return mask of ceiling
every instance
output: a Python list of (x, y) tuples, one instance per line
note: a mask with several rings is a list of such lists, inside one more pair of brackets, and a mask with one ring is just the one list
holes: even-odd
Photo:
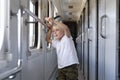
[(56, 6), (59, 13), (57, 14), (61, 15), (62, 19), (62, 20), (67, 21), (77, 21), (79, 19), (81, 8), (81, 1), (83, 0), (52, 0), (55, 6)]
[[(57, 8), (58, 14), (59, 15), (62, 17), (62, 20), (67, 21), (78, 21), (79, 19), (80, 14), (82, 10), (82, 8), (84, 4), (86, 1), (87, 0), (49, 0), (52, 1), (55, 7)], [(30, 0), (34, 3), (39, 0)]]

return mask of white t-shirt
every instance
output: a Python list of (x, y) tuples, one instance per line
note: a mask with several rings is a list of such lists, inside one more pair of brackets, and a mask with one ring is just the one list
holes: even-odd
[(60, 41), (56, 40), (52, 40), (52, 46), (56, 48), (58, 61), (58, 67), (59, 69), (62, 68), (69, 66), (73, 64), (79, 64), (77, 56), (77, 53), (75, 48), (74, 43), (71, 36), (69, 39), (65, 34)]

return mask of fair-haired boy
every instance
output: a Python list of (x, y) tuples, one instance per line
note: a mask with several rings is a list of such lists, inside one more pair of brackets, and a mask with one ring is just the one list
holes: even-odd
[[(44, 19), (48, 22), (47, 25), (48, 29), (49, 29), (46, 36), (46, 41), (52, 44), (53, 47), (56, 48), (57, 55), (58, 67), (58, 75), (57, 80), (78, 80), (78, 73), (77, 64), (79, 64), (76, 51), (72, 37), (70, 33), (70, 31), (68, 27), (64, 24), (60, 22), (53, 20), (55, 19), (50, 18), (46, 18)], [(51, 34), (53, 34), (54, 38), (53, 41), (51, 38)]]

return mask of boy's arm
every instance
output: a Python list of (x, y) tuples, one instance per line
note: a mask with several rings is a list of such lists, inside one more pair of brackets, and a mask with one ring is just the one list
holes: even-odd
[(49, 29), (47, 32), (46, 36), (46, 40), (48, 43), (52, 43), (51, 37), (52, 31), (52, 29)]
[(63, 28), (65, 33), (67, 36), (68, 37), (72, 36), (71, 35), (70, 31), (67, 25), (64, 24), (57, 21), (53, 20), (53, 24), (55, 24)]
[(44, 19), (49, 22), (50, 22), (52, 26), (56, 25), (61, 27), (61, 29), (62, 27), (64, 31), (67, 36), (70, 37), (71, 35), (69, 28), (64, 24), (57, 21), (52, 18), (48, 18), (50, 17)]

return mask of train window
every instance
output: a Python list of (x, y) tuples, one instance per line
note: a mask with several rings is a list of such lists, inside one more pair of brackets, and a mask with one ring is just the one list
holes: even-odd
[(0, 51), (3, 43), (4, 33), (5, 20), (5, 9), (6, 11), (5, 6), (5, 0), (0, 0)]
[[(38, 44), (37, 48), (42, 48), (42, 24), (40, 23), (38, 23)], [(37, 11), (38, 9), (37, 13), (38, 11), (38, 16), (41, 20), (42, 16), (42, 13), (41, 15), (42, 11), (42, 2), (39, 0), (38, 2)]]
[[(34, 19), (30, 16), (29, 15), (29, 20), (31, 23), (29, 25), (29, 48), (32, 49), (38, 48), (36, 49), (42, 48), (42, 44), (41, 41), (42, 43), (41, 32), (42, 32), (41, 29), (41, 24), (36, 22), (35, 19)], [(34, 2), (34, 5), (32, 1), (30, 1), (29, 6), (30, 11), (36, 15), (37, 16), (39, 17), (37, 18), (41, 18), (41, 3), (38, 1)]]
[(58, 15), (58, 11), (55, 5), (54, 6), (54, 17)]
[[(35, 26), (34, 28), (35, 24), (29, 24), (29, 47), (32, 48), (34, 47), (35, 39)], [(34, 13), (34, 6), (30, 0), (29, 7), (30, 7), (30, 11)], [(34, 20), (30, 15), (29, 17), (29, 21), (33, 22)]]

